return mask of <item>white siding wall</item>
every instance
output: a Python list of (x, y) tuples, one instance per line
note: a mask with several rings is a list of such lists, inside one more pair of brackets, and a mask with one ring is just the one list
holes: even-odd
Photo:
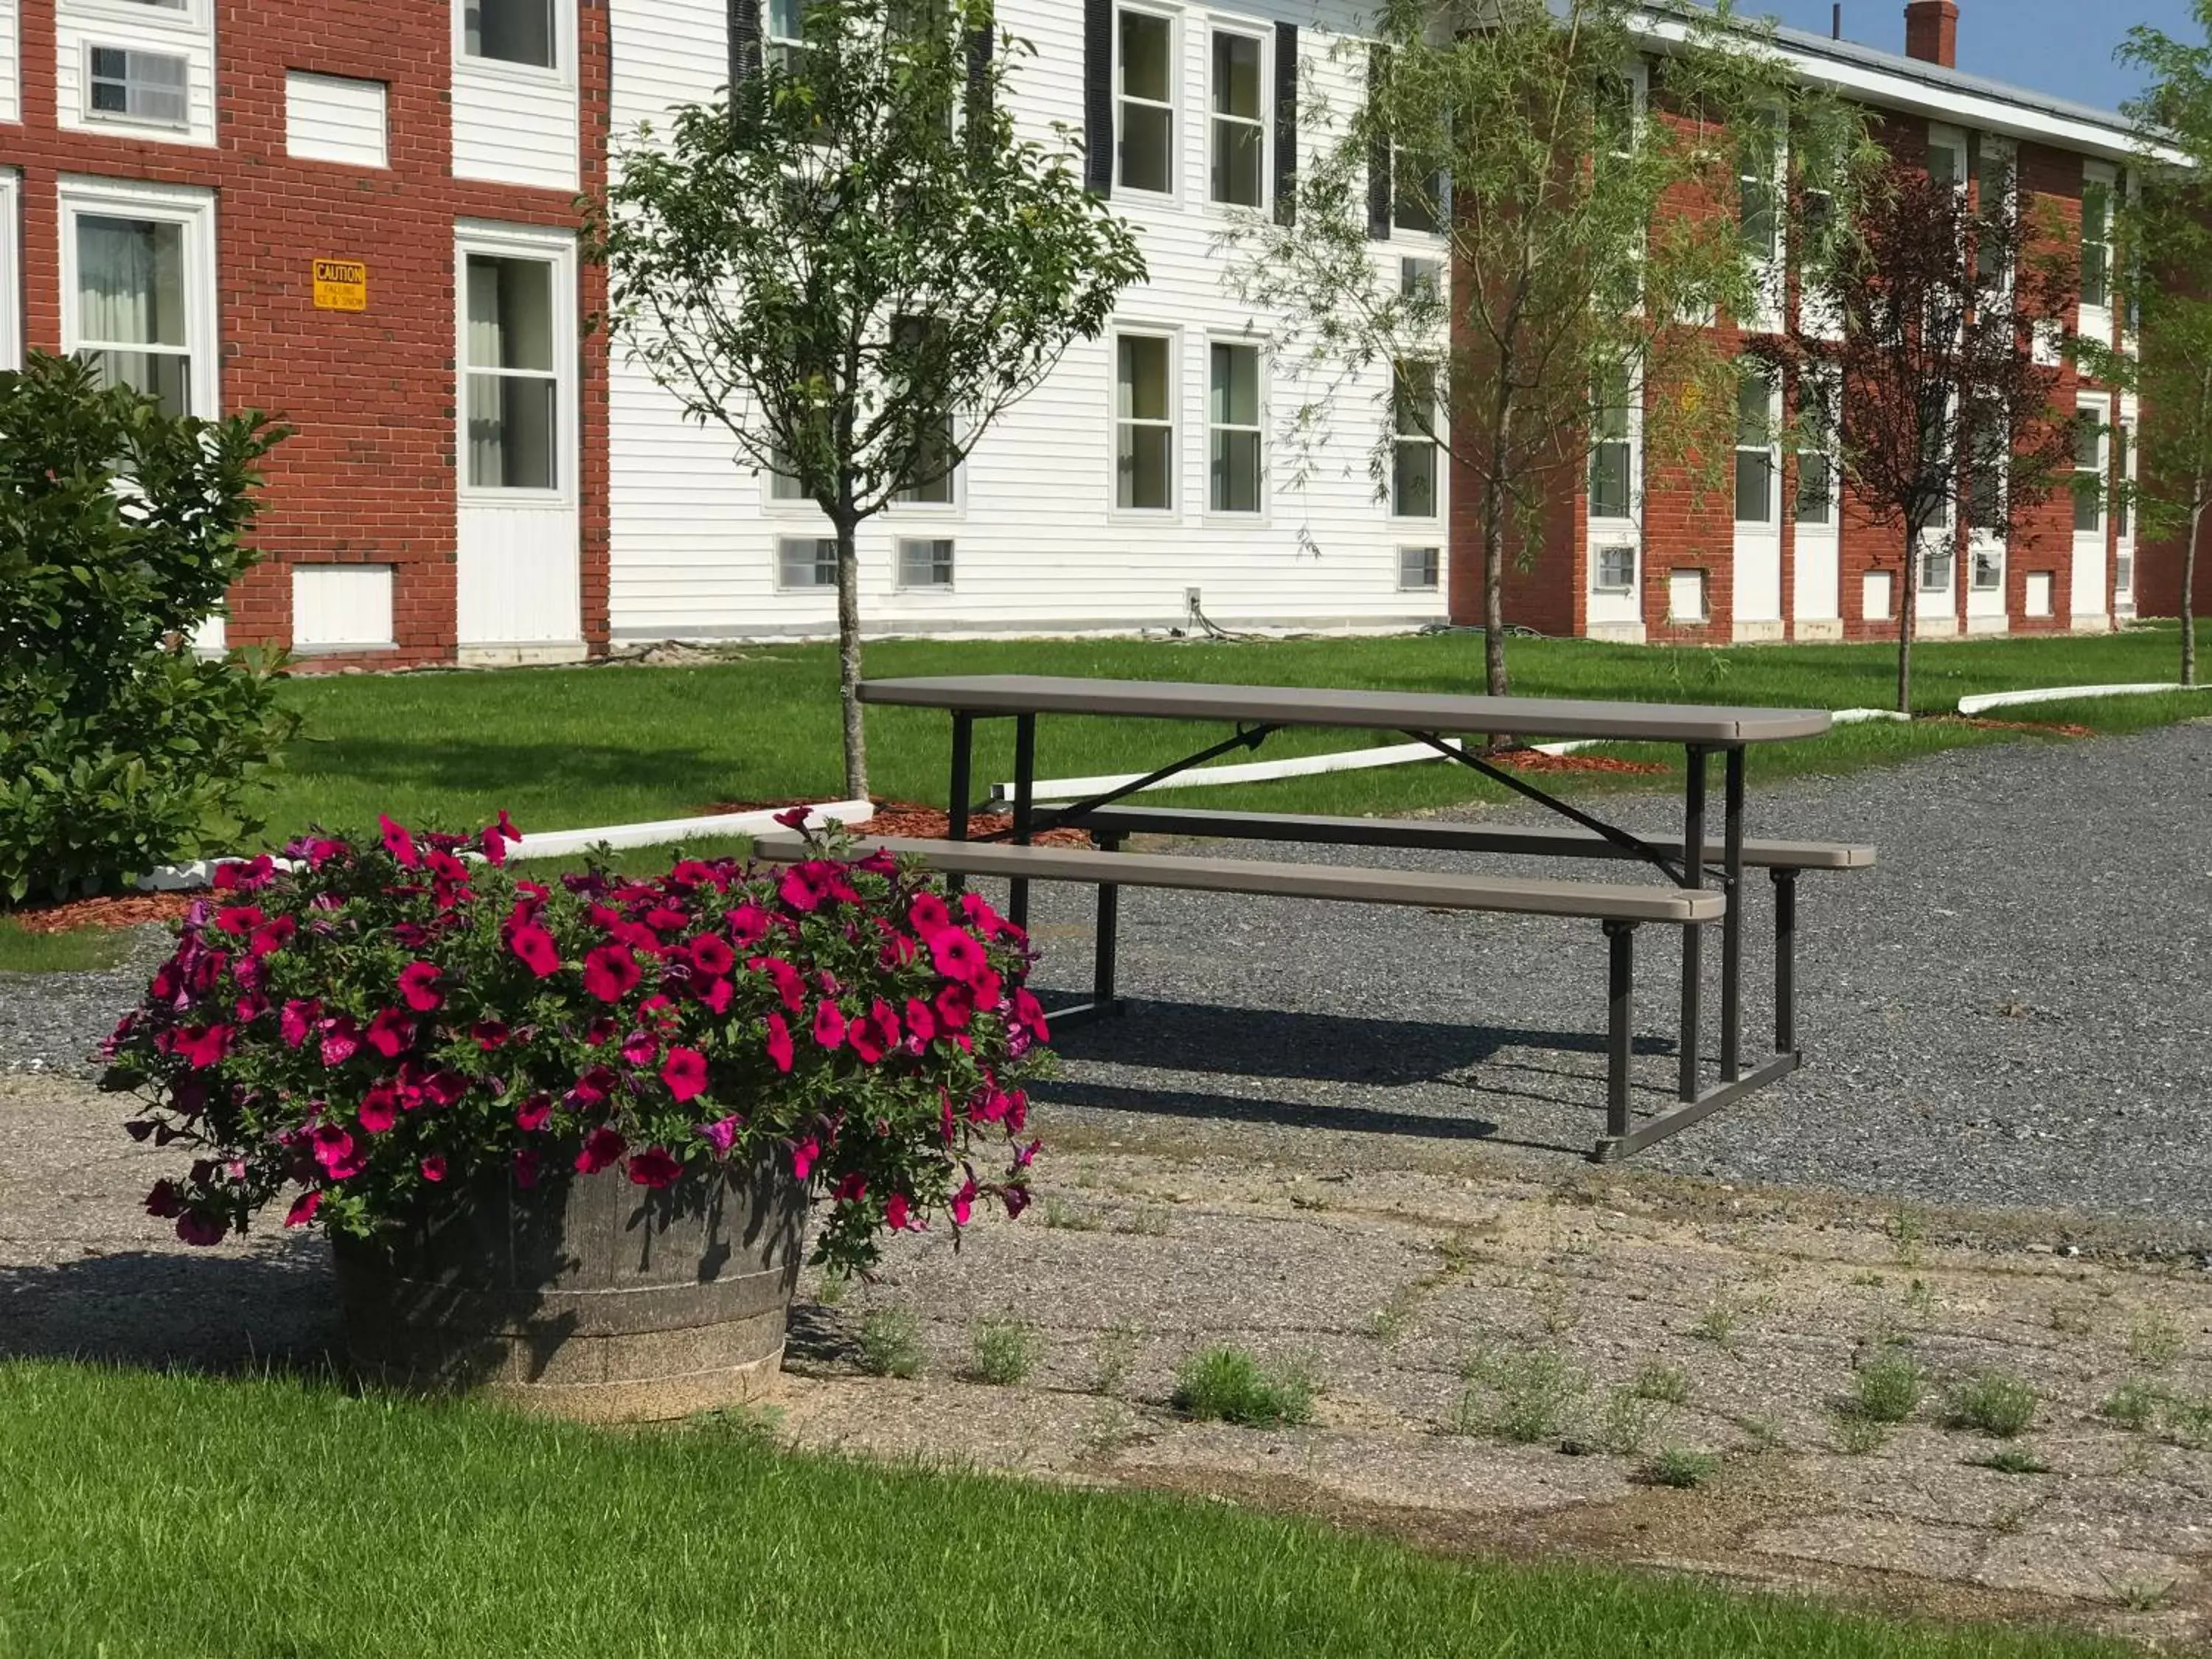
[[(1272, 326), (1225, 293), (1212, 238), (1224, 222), (1205, 204), (1208, 21), (1300, 25), (1302, 57), (1332, 82), (1338, 104), (1352, 93), (1353, 68), (1332, 63), (1311, 0), (1241, 0), (1235, 11), (1182, 10), (1179, 202), (1116, 198), (1114, 205), (1139, 229), (1152, 280), (1124, 295), (1119, 314), (1130, 326), (1172, 326), (1178, 335), (1180, 501), (1174, 514), (1119, 515), (1114, 510), (1111, 339), (1077, 344), (1040, 391), (994, 427), (965, 466), (959, 507), (895, 508), (862, 527), (863, 613), (872, 632), (1108, 630), (1181, 624), (1188, 588), (1200, 588), (1207, 615), (1222, 624), (1392, 627), (1442, 617), (1443, 595), (1400, 589), (1398, 549), (1447, 543), (1444, 520), (1395, 521), (1376, 496), (1367, 459), (1385, 414), (1386, 374), (1339, 395), (1330, 439), (1303, 489), (1290, 487), (1288, 459), (1271, 457), (1267, 512), (1249, 521), (1206, 514), (1207, 341), (1212, 336), (1267, 339)], [(812, 507), (765, 504), (765, 482), (738, 466), (726, 434), (684, 423), (667, 398), (617, 347), (611, 384), (611, 626), (617, 639), (825, 633), (835, 626), (829, 590), (777, 591), (775, 538), (823, 533)], [(612, 122), (618, 141), (672, 106), (708, 98), (726, 77), (722, 0), (616, 0)], [(1006, 0), (1003, 24), (1036, 48), (1013, 68), (1018, 115), (1038, 137), (1054, 120), (1080, 125), (1082, 115), (1082, 8), (1068, 0)], [(951, 591), (896, 591), (896, 542), (902, 535), (951, 536), (957, 544)], [(1305, 394), (1271, 367), (1270, 430)], [(1394, 281), (1400, 254), (1435, 252), (1428, 238), (1376, 247)], [(1350, 16), (1343, 0), (1325, 0), (1324, 15)], [(1309, 128), (1302, 156), (1319, 141)]]
[(387, 90), (385, 82), (293, 71), (287, 74), (287, 149), (293, 157), (380, 168), (387, 166)]
[(20, 7), (17, 0), (0, 0), (0, 122), (14, 123), (21, 120)]
[[(63, 128), (118, 132), (137, 137), (210, 146), (216, 143), (215, 114), (216, 44), (212, 0), (193, 0), (180, 10), (137, 3), (132, 0), (58, 0), (56, 11), (58, 121)], [(87, 52), (93, 46), (132, 49), (183, 58), (189, 67), (188, 124), (184, 127), (134, 123), (113, 116), (90, 119)]]
[[(468, 57), (463, 49), (462, 0), (453, 0), (453, 173), (458, 178), (559, 190), (574, 190), (580, 186), (576, 0), (558, 0), (556, 9), (556, 65), (548, 69)], [(676, 10), (663, 0), (626, 0), (631, 7)]]

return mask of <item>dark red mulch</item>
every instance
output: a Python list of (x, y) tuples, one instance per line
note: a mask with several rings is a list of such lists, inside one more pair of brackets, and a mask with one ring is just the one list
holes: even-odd
[(1662, 775), (1668, 769), (1664, 764), (1583, 754), (1548, 755), (1532, 750), (1504, 751), (1490, 757), (1493, 761), (1517, 770), (1543, 773), (1598, 773), (1628, 775)]

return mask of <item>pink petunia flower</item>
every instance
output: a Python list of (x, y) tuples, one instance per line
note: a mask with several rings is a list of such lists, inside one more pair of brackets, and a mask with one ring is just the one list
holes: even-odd
[(319, 1000), (294, 999), (286, 1002), (279, 1016), (280, 1036), (286, 1046), (296, 1049), (303, 1045), (320, 1015), (320, 1005)]
[(846, 1023), (842, 1012), (834, 1001), (824, 999), (817, 1007), (812, 1027), (814, 1039), (820, 1047), (835, 1049), (843, 1043), (846, 1033)]
[(672, 1048), (661, 1068), (660, 1076), (677, 1102), (687, 1102), (704, 1092), (708, 1084), (708, 1067), (705, 1056), (696, 1049), (681, 1046)]
[(503, 865), (507, 857), (507, 840), (495, 825), (484, 827), (477, 838), (477, 850), (489, 863), (496, 867)]
[(401, 969), (398, 976), (398, 987), (403, 1000), (409, 1008), (419, 1012), (434, 1012), (443, 1005), (444, 998), (437, 988), (443, 971), (437, 964), (418, 959)]
[(307, 1224), (313, 1218), (322, 1203), (325, 1194), (322, 1189), (311, 1189), (299, 1197), (289, 1208), (283, 1224), (286, 1228), (294, 1228)]
[(741, 1115), (732, 1114), (715, 1121), (695, 1126), (694, 1133), (707, 1140), (718, 1156), (726, 1158), (734, 1146), (737, 1135), (744, 1121)]
[(515, 1116), (516, 1126), (526, 1132), (534, 1132), (543, 1129), (551, 1115), (552, 1103), (550, 1097), (543, 1092), (531, 1094), (517, 1108)]
[(520, 842), (524, 838), (523, 835), (514, 824), (507, 811), (501, 808), (496, 814), (495, 826), (503, 838), (511, 842)]
[(212, 886), (218, 890), (254, 891), (269, 884), (274, 879), (274, 860), (264, 853), (248, 862), (226, 861), (217, 865), (212, 876)]
[(902, 1231), (918, 1226), (912, 1214), (910, 1203), (906, 1194), (895, 1192), (885, 1205), (884, 1226), (894, 1231)]
[(663, 1148), (654, 1146), (631, 1156), (629, 1164), (629, 1178), (635, 1184), (657, 1189), (672, 1186), (681, 1177), (682, 1167), (678, 1161)]
[(327, 1122), (318, 1124), (311, 1133), (314, 1158), (332, 1180), (349, 1179), (365, 1167), (365, 1159), (359, 1154), (353, 1136), (341, 1126)]
[(149, 1215), (159, 1218), (174, 1218), (183, 1212), (183, 1206), (175, 1183), (167, 1178), (155, 1182), (149, 1192), (143, 1208)]
[(622, 1051), (624, 1060), (631, 1066), (641, 1068), (650, 1066), (659, 1056), (659, 1046), (658, 1038), (649, 1032), (640, 1030), (632, 1032), (625, 1041)]
[(416, 1024), (398, 1009), (388, 1007), (379, 1012), (372, 1020), (366, 1035), (368, 1044), (387, 1059), (395, 1059), (413, 1046), (416, 1034)]
[(785, 872), (779, 883), (778, 897), (792, 910), (802, 913), (811, 913), (818, 908), (823, 896), (802, 867), (795, 867)]
[(385, 848), (403, 868), (413, 869), (420, 867), (421, 859), (411, 834), (387, 816), (380, 815), (379, 824)]
[(839, 1179), (834, 1188), (832, 1196), (837, 1202), (854, 1202), (864, 1197), (866, 1190), (866, 1182), (864, 1175), (858, 1171), (850, 1171)]
[(471, 1037), (482, 1050), (488, 1053), (496, 1050), (509, 1039), (509, 1029), (504, 1023), (495, 1020), (480, 1020), (474, 1023), (470, 1029)]
[(443, 1154), (434, 1153), (426, 1156), (420, 1161), (419, 1169), (422, 1178), (427, 1182), (440, 1183), (447, 1178), (448, 1163)]
[(781, 1014), (772, 1013), (766, 1018), (766, 1050), (780, 1073), (787, 1073), (792, 1070), (794, 1060), (793, 1042), (786, 1023)]
[(325, 1066), (334, 1067), (351, 1059), (360, 1047), (358, 1029), (351, 1017), (341, 1014), (324, 1019), (321, 1023), (322, 1036), (319, 1046), (320, 1059)]
[(1039, 1000), (1025, 987), (1015, 990), (1012, 1000), (1015, 1018), (1033, 1031), (1038, 1041), (1048, 1041), (1049, 1033), (1044, 1010)]
[(389, 1091), (373, 1091), (364, 1098), (356, 1115), (356, 1121), (363, 1130), (370, 1133), (380, 1133), (391, 1129), (396, 1121), (393, 1097)]
[(817, 1138), (810, 1136), (792, 1145), (794, 1178), (803, 1182), (809, 1178), (812, 1168), (819, 1155), (820, 1148)]
[(175, 1052), (195, 1069), (203, 1069), (219, 1064), (228, 1052), (233, 1032), (228, 1025), (218, 1024), (198, 1029), (185, 1028), (179, 1031)]
[(905, 1028), (910, 1039), (917, 1040), (919, 1046), (925, 1047), (937, 1035), (937, 1018), (930, 1005), (916, 998), (908, 998), (905, 1003), (903, 1016)]
[(278, 952), (290, 945), (297, 933), (297, 923), (290, 916), (280, 916), (253, 930), (249, 941), (249, 954), (256, 961)]
[(1016, 1219), (1030, 1204), (1030, 1194), (1025, 1184), (1010, 1183), (1000, 1189), (1000, 1196), (1006, 1208), (1009, 1219)]
[(533, 1148), (517, 1148), (514, 1154), (512, 1164), (513, 1176), (517, 1188), (526, 1189), (534, 1188), (538, 1182), (542, 1158), (540, 1154)]
[(224, 908), (216, 914), (216, 925), (219, 932), (236, 937), (245, 937), (266, 921), (264, 912), (257, 907), (240, 906)]
[(618, 1001), (639, 983), (643, 975), (629, 947), (617, 944), (598, 947), (586, 954), (584, 965), (584, 986), (587, 993), (601, 1001), (611, 1003)]
[(724, 918), (731, 928), (732, 937), (738, 945), (750, 947), (766, 937), (771, 926), (769, 914), (758, 905), (748, 903), (724, 913)]
[(593, 1174), (610, 1167), (622, 1157), (627, 1145), (623, 1136), (611, 1127), (601, 1127), (593, 1129), (586, 1136), (574, 1162), (574, 1167), (579, 1173)]
[(711, 977), (726, 975), (734, 969), (736, 954), (730, 943), (718, 935), (705, 934), (693, 940), (690, 948), (690, 961), (698, 971)]
[(560, 956), (552, 937), (544, 928), (534, 922), (526, 922), (514, 927), (508, 940), (510, 949), (538, 979), (547, 977), (560, 968)]
[(943, 899), (934, 893), (924, 892), (916, 895), (908, 911), (908, 921), (915, 932), (926, 940), (952, 926), (950, 912)]
[(712, 1012), (720, 1015), (726, 1012), (733, 998), (733, 984), (728, 978), (713, 980), (697, 992), (698, 1001)]
[(973, 1202), (980, 1189), (972, 1175), (950, 1199), (950, 1211), (956, 1226), (964, 1226), (969, 1224)]
[(963, 929), (947, 928), (933, 935), (929, 941), (933, 962), (938, 971), (949, 979), (967, 983), (988, 968), (988, 959), (981, 943)]
[(975, 1008), (974, 994), (965, 984), (956, 981), (942, 986), (933, 1000), (933, 1007), (939, 1026), (946, 1032), (962, 1032), (970, 1022)]

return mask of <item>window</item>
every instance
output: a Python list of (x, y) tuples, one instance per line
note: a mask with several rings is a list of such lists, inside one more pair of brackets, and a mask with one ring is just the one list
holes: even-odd
[(180, 415), (195, 411), (192, 354), (188, 319), (186, 226), (172, 221), (127, 219), (84, 212), (75, 216), (76, 311), (74, 350), (94, 366), (106, 386), (127, 386), (157, 398), (165, 414)]
[(1165, 512), (1173, 510), (1176, 437), (1174, 410), (1173, 340), (1165, 335), (1124, 334), (1116, 336), (1116, 506), (1124, 510)]
[(1927, 169), (1932, 181), (1964, 190), (1968, 179), (1967, 149), (1965, 135), (1953, 128), (1930, 124)]
[(767, 0), (764, 13), (764, 32), (769, 61), (787, 75), (797, 74), (804, 64), (805, 0)]
[(1839, 376), (1832, 368), (1808, 369), (1799, 381), (1799, 418), (1807, 439), (1797, 457), (1798, 474), (1794, 517), (1799, 526), (1831, 526), (1838, 522), (1837, 494), (1838, 470), (1835, 460), (1841, 416)]
[(1918, 587), (1923, 593), (1942, 593), (1949, 591), (1953, 584), (1954, 549), (1948, 532), (1923, 539), (1918, 558)]
[[(1632, 178), (1647, 85), (1644, 66), (1639, 62), (1630, 74), (1601, 76), (1593, 94), (1593, 185), (1600, 189), (1619, 179), (1625, 185)], [(1626, 308), (1634, 307), (1641, 299), (1646, 237), (1640, 227), (1631, 238), (1623, 264), (1607, 275), (1607, 288), (1614, 302)]]
[(1735, 471), (1735, 519), (1739, 525), (1766, 526), (1776, 522), (1776, 477), (1778, 469), (1772, 385), (1760, 368), (1747, 363), (1739, 369), (1738, 424)]
[(1967, 494), (1970, 528), (1994, 532), (2003, 526), (2009, 458), (2008, 433), (1993, 429), (1982, 432), (1972, 460)]
[(545, 69), (555, 68), (555, 0), (465, 0), (463, 17), (464, 52), (465, 56)]
[(1972, 554), (1972, 587), (1978, 592), (1996, 591), (2002, 586), (2002, 553), (2000, 548), (1988, 544), (1976, 547)]
[(1622, 363), (1602, 372), (1594, 389), (1589, 513), (1592, 520), (1626, 520), (1632, 516), (1634, 475), (1632, 393), (1627, 365)]
[(1605, 593), (1632, 593), (1635, 590), (1638, 549), (1634, 544), (1611, 544), (1596, 549), (1594, 585), (1596, 592)]
[(189, 125), (188, 64), (181, 57), (131, 49), (92, 46), (87, 51), (88, 96), (85, 113), (90, 118), (122, 120), (179, 127)]
[(1432, 518), (1438, 511), (1438, 447), (1433, 436), (1437, 404), (1434, 367), (1425, 363), (1401, 362), (1395, 367), (1393, 397), (1393, 460), (1391, 486), (1391, 510), (1394, 517)]
[(1258, 514), (1262, 508), (1262, 429), (1260, 348), (1253, 345), (1215, 342), (1210, 345), (1209, 442), (1209, 510), (1218, 513)]
[(2081, 302), (2086, 307), (2102, 309), (2110, 305), (2112, 266), (2112, 212), (2114, 178), (2109, 170), (2092, 171), (2086, 176), (2081, 200)]
[(946, 416), (922, 442), (911, 483), (900, 487), (891, 497), (896, 503), (949, 506), (956, 503), (957, 463), (951, 459), (956, 447), (951, 417)]
[(1262, 206), (1267, 143), (1263, 87), (1263, 43), (1258, 37), (1216, 30), (1212, 36), (1212, 105), (1209, 200), (1220, 204), (1254, 208)]
[(767, 471), (769, 500), (774, 501), (801, 501), (808, 500), (803, 483), (787, 457), (779, 453), (775, 465)]
[(831, 538), (784, 538), (777, 541), (777, 586), (782, 589), (835, 588), (837, 581), (836, 542)]
[(1976, 168), (1978, 234), (1975, 279), (1981, 287), (2001, 293), (2009, 289), (2012, 273), (2009, 269), (2007, 239), (2014, 212), (2014, 163), (2010, 151), (1990, 138), (1983, 139)]
[(896, 586), (902, 590), (952, 587), (953, 584), (955, 543), (948, 538), (902, 538), (897, 544), (898, 560)]
[(2106, 430), (2103, 407), (2084, 404), (2075, 417), (2074, 527), (2075, 533), (2101, 535), (2105, 527), (2105, 487), (2107, 472)]
[(1435, 259), (1407, 257), (1401, 258), (1401, 298), (1426, 306), (1437, 304), (1442, 297), (1442, 262)]
[(1392, 161), (1393, 199), (1392, 222), (1396, 229), (1434, 235), (1441, 234), (1448, 207), (1448, 184), (1442, 167), (1422, 168), (1419, 159), (1401, 149), (1394, 152)]
[(1175, 23), (1170, 17), (1123, 9), (1117, 15), (1118, 67), (1118, 185), (1124, 189), (1165, 194), (1174, 190), (1175, 109)]
[(1752, 259), (1763, 263), (1773, 260), (1778, 251), (1779, 232), (1778, 173), (1782, 164), (1778, 128), (1771, 118), (1759, 123), (1763, 131), (1746, 145), (1747, 153), (1739, 163), (1739, 227), (1743, 246)]
[(555, 362), (554, 264), (545, 259), (469, 253), (465, 258), (465, 296), (467, 483), (472, 489), (550, 491), (560, 488), (559, 374)]
[(2115, 534), (2124, 540), (2130, 537), (2131, 492), (2125, 486), (2133, 480), (2132, 424), (2124, 420), (2115, 424), (2113, 431), (2113, 471), (2122, 487), (2116, 489), (2112, 497), (2112, 511)]
[(1441, 568), (1440, 550), (1434, 546), (1408, 546), (1399, 549), (1400, 561), (1399, 587), (1406, 591), (1437, 591), (1440, 586)]

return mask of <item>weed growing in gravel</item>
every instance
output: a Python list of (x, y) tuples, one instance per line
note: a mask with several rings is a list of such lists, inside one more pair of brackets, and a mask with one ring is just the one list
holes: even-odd
[(1915, 1318), (1924, 1322), (1932, 1317), (1936, 1310), (1936, 1300), (1933, 1288), (1920, 1278), (1914, 1277), (1904, 1293), (1904, 1303), (1908, 1312)]
[(1908, 1205), (1896, 1211), (1887, 1224), (1887, 1232), (1892, 1242), (1899, 1265), (1910, 1268), (1919, 1265), (1922, 1247), (1925, 1238), (1925, 1223), (1920, 1212)]
[(1925, 1375), (1916, 1362), (1903, 1354), (1887, 1353), (1863, 1364), (1853, 1374), (1851, 1413), (1863, 1420), (1882, 1424), (1899, 1424), (1911, 1417), (1920, 1403)]
[(1097, 1346), (1097, 1364), (1092, 1390), (1101, 1395), (1112, 1396), (1121, 1395), (1135, 1358), (1138, 1334), (1134, 1327), (1123, 1321), (1109, 1328), (1100, 1335)]
[(2099, 1407), (2100, 1414), (2118, 1427), (2139, 1432), (2149, 1427), (2155, 1419), (2162, 1397), (2161, 1391), (2139, 1379), (2130, 1378), (2122, 1382)]
[(1597, 1437), (1606, 1451), (1620, 1456), (1632, 1456), (1640, 1453), (1650, 1437), (1673, 1414), (1669, 1402), (1639, 1394), (1632, 1386), (1614, 1389), (1609, 1394)]
[(2156, 1372), (2169, 1370), (2180, 1357), (2185, 1342), (2179, 1325), (2161, 1310), (2148, 1309), (2140, 1313), (2131, 1327), (2126, 1345), (2131, 1358), (2145, 1368)]
[(2056, 1333), (2070, 1335), (2086, 1335), (2091, 1331), (2093, 1325), (2093, 1310), (2078, 1302), (2062, 1302), (2053, 1304), (2049, 1317), (2050, 1328)]
[(1583, 1313), (1575, 1284), (1564, 1275), (1550, 1274), (1539, 1284), (1534, 1294), (1534, 1307), (1538, 1325), (1546, 1334), (1558, 1336), (1571, 1331), (1580, 1322)]
[(1694, 1328), (1695, 1334), (1724, 1349), (1731, 1346), (1735, 1334), (1744, 1317), (1745, 1310), (1735, 1297), (1725, 1291), (1714, 1296)]
[(1037, 1331), (1027, 1323), (1012, 1318), (982, 1321), (973, 1332), (970, 1375), (976, 1380), (997, 1386), (1014, 1386), (1024, 1381), (1035, 1367), (1041, 1345)]
[(1879, 1289), (1886, 1284), (1886, 1276), (1878, 1272), (1863, 1271), (1852, 1275), (1849, 1282), (1852, 1286)]
[(1141, 1206), (1113, 1223), (1109, 1230), (1117, 1234), (1144, 1237), (1165, 1237), (1170, 1231), (1170, 1218), (1166, 1209), (1153, 1206)]
[(844, 1301), (849, 1281), (845, 1274), (833, 1271), (824, 1273), (819, 1285), (816, 1298), (818, 1304), (824, 1307), (835, 1308)]
[(2118, 1578), (2104, 1576), (2109, 1594), (2115, 1603), (2133, 1612), (2144, 1613), (2155, 1611), (2166, 1605), (2177, 1588), (2179, 1581), (2129, 1577)]
[(859, 1334), (860, 1362), (863, 1370), (872, 1375), (908, 1379), (920, 1376), (925, 1364), (918, 1324), (913, 1314), (903, 1309), (894, 1308), (874, 1310), (863, 1319)]
[(1878, 1450), (1887, 1443), (1890, 1425), (1862, 1415), (1856, 1411), (1847, 1409), (1835, 1413), (1838, 1450), (1845, 1455), (1858, 1456), (1869, 1455)]
[(1686, 1490), (1698, 1488), (1711, 1480), (1721, 1467), (1717, 1455), (1672, 1446), (1658, 1452), (1639, 1471), (1640, 1478), (1650, 1484)]
[(2179, 1443), (2197, 1450), (2212, 1449), (2212, 1394), (2189, 1398), (2169, 1396), (2164, 1401), (2160, 1425), (2168, 1437)]
[(1978, 1467), (2012, 1475), (2030, 1475), (2051, 1473), (2049, 1467), (2025, 1448), (2006, 1447), (1984, 1455), (1966, 1460), (1970, 1466)]
[(1559, 1438), (1590, 1384), (1587, 1374), (1555, 1351), (1544, 1350), (1522, 1354), (1478, 1355), (1468, 1362), (1463, 1373), (1470, 1384), (1460, 1401), (1453, 1427), (1457, 1433), (1490, 1433), (1508, 1443), (1537, 1443)]
[(1097, 1216), (1074, 1208), (1059, 1199), (1048, 1199), (1045, 1203), (1043, 1215), (1044, 1224), (1048, 1229), (1086, 1231), (1099, 1231), (1103, 1224)]
[(1686, 1373), (1680, 1369), (1650, 1363), (1639, 1369), (1631, 1384), (1631, 1390), (1637, 1398), (1679, 1406), (1686, 1403), (1690, 1395), (1690, 1385)]
[(1973, 1430), (1997, 1438), (2012, 1439), (2025, 1431), (2033, 1420), (2040, 1400), (2035, 1389), (2023, 1379), (2006, 1372), (1988, 1371), (1955, 1388), (1950, 1396), (1948, 1417), (1951, 1427)]
[(1197, 1421), (1222, 1421), (1244, 1426), (1267, 1426), (1310, 1422), (1316, 1383), (1310, 1371), (1303, 1366), (1286, 1366), (1272, 1370), (1262, 1368), (1252, 1355), (1234, 1347), (1219, 1347), (1188, 1358), (1179, 1368), (1171, 1404)]
[(1759, 1451), (1771, 1451), (1787, 1449), (1787, 1442), (1779, 1425), (1771, 1418), (1761, 1416), (1749, 1416), (1735, 1419), (1736, 1425), (1751, 1441), (1754, 1449)]

